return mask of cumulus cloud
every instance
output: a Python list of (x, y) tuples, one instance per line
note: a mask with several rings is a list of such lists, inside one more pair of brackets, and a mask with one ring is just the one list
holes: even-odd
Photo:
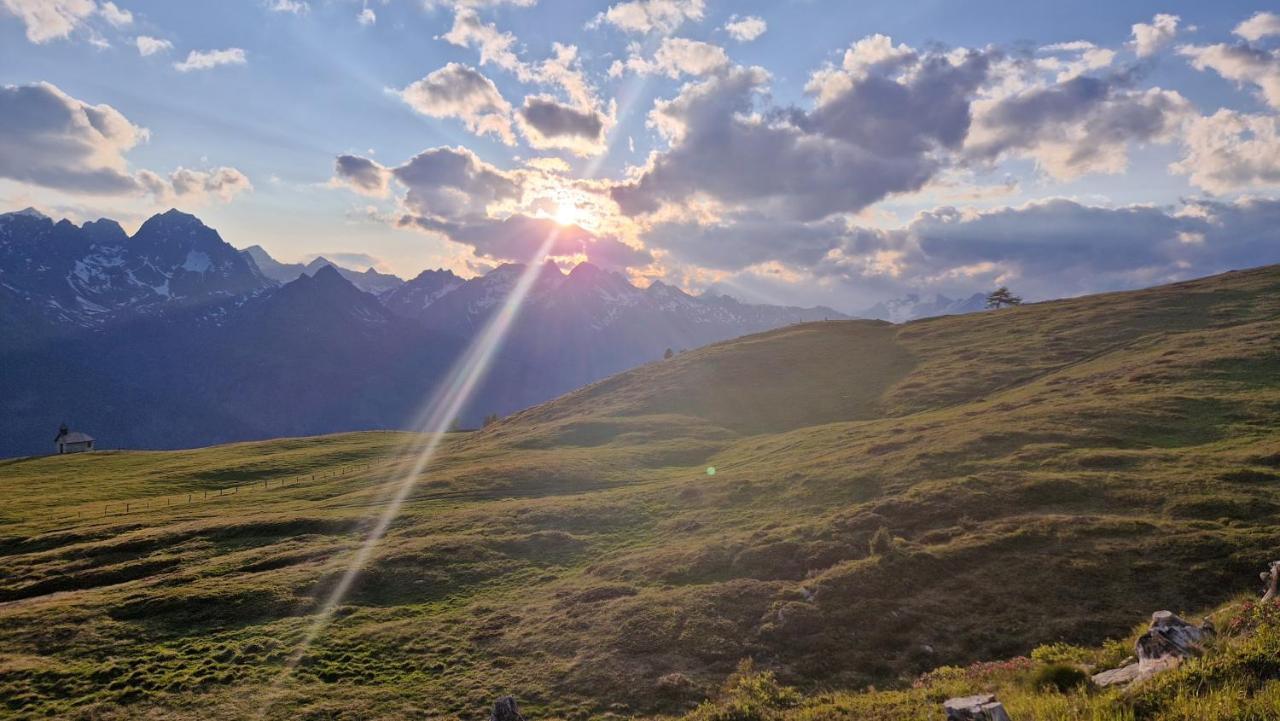
[(0, 87), (0, 177), (71, 193), (103, 195), (151, 195), (160, 203), (176, 198), (198, 201), (207, 198), (227, 201), (252, 187), (247, 177), (235, 168), (223, 167), (208, 171), (180, 168), (165, 177), (148, 169), (130, 173), (125, 154), (150, 136), (147, 130), (135, 125), (116, 109), (106, 104), (92, 105), (72, 97), (50, 83), (38, 83), (33, 85)]
[(793, 220), (815, 220), (838, 212), (856, 212), (892, 194), (920, 189), (941, 167), (940, 152), (959, 149), (971, 122), (968, 97), (985, 81), (991, 59), (986, 52), (920, 53), (884, 40), (852, 47), (840, 67), (828, 67), (816, 73), (808, 88), (817, 100), (812, 110), (761, 106), (769, 75), (759, 68), (734, 68), (705, 81), (685, 86), (676, 98), (658, 102), (649, 121), (668, 141), (669, 149), (651, 156), (644, 169), (613, 189), (613, 196), (626, 214), (652, 213), (664, 203), (702, 196), (730, 206), (750, 205), (758, 211)]
[(178, 200), (189, 205), (199, 205), (211, 200), (230, 201), (239, 194), (252, 190), (252, 185), (247, 177), (239, 170), (229, 167), (220, 167), (210, 170), (199, 170), (180, 167), (165, 178), (151, 171), (139, 171), (138, 180), (159, 204), (170, 204)]
[(555, 98), (545, 95), (527, 96), (519, 112), (518, 118), (522, 132), (531, 146), (537, 149), (564, 149), (579, 155), (593, 155), (602, 151), (607, 118), (593, 110), (581, 110), (559, 102)]
[(1184, 138), (1187, 153), (1183, 160), (1170, 166), (1174, 172), (1188, 175), (1191, 183), (1210, 192), (1220, 193), (1269, 187), (1280, 187), (1280, 116), (1248, 114), (1222, 108), (1211, 116), (1198, 118), (1190, 124)]
[(1280, 14), (1270, 12), (1260, 11), (1238, 25), (1232, 32), (1250, 42), (1256, 42), (1267, 37), (1280, 35)]
[(1177, 34), (1180, 17), (1176, 15), (1162, 13), (1155, 15), (1151, 23), (1136, 23), (1131, 27), (1133, 38), (1132, 45), (1137, 56), (1143, 58), (1153, 55), (1171, 42)]
[(376, 24), (377, 19), (376, 14), (373, 10), (365, 6), (356, 17), (358, 23), (365, 26), (370, 26)]
[(67, 191), (104, 194), (128, 193), (137, 189), (137, 181), (129, 174), (124, 154), (148, 137), (148, 131), (131, 123), (117, 109), (105, 104), (91, 105), (68, 95), (52, 84), (38, 83), (24, 86), (7, 86), (0, 88), (0, 177)]
[(173, 47), (172, 41), (142, 35), (135, 38), (135, 44), (141, 56), (149, 56), (157, 53), (170, 51)]
[(1126, 168), (1130, 143), (1168, 142), (1174, 139), (1192, 112), (1192, 105), (1177, 92), (1159, 89), (1134, 90), (1125, 74), (1113, 74), (1105, 77), (1077, 76), (1063, 82), (1029, 87), (1006, 96), (975, 103), (975, 124), (965, 149), (970, 160), (993, 161), (1005, 157), (1026, 157), (1034, 160), (1042, 170), (1056, 179), (1071, 179), (1086, 173), (1119, 173)]
[(354, 190), (365, 195), (384, 196), (388, 193), (391, 176), (390, 171), (374, 161), (363, 157), (343, 154), (336, 157), (334, 183)]
[(118, 28), (130, 25), (133, 21), (133, 16), (131, 12), (120, 8), (113, 2), (108, 1), (102, 3), (98, 10), (102, 17), (111, 25)]
[(599, 14), (589, 23), (589, 27), (598, 26), (604, 22), (626, 32), (643, 34), (652, 32), (665, 33), (673, 32), (686, 22), (703, 20), (705, 12), (705, 0), (630, 0), (615, 4)]
[(662, 74), (674, 79), (683, 76), (705, 76), (722, 70), (730, 66), (730, 59), (723, 48), (710, 43), (682, 38), (664, 37), (651, 60), (641, 57), (639, 45), (633, 45), (626, 61), (614, 61), (609, 70), (610, 76), (617, 77), (627, 70), (640, 74)]
[(490, 64), (512, 73), (522, 82), (553, 86), (561, 90), (569, 102), (563, 102), (547, 95), (534, 95), (527, 98), (516, 116), (521, 132), (534, 149), (564, 149), (579, 155), (597, 154), (605, 149), (604, 137), (615, 122), (612, 106), (607, 113), (581, 69), (576, 46), (553, 42), (551, 56), (539, 62), (526, 62), (515, 52), (516, 38), (510, 33), (499, 31), (494, 24), (482, 22), (474, 10), (464, 8), (457, 11), (451, 30), (440, 38), (453, 44), (479, 50), (481, 66)]
[(406, 208), (415, 215), (442, 218), (455, 218), (486, 213), (490, 205), (500, 201), (517, 199), (521, 191), (518, 178), (483, 161), (468, 149), (459, 147), (441, 147), (422, 152), (403, 165), (392, 170), (392, 175), (408, 189), (403, 201)]
[(98, 9), (94, 0), (2, 0), (4, 8), (23, 22), (26, 30), (26, 36), (30, 42), (40, 44), (53, 40), (67, 37), (78, 28)]
[(174, 68), (181, 72), (187, 72), (195, 70), (203, 70), (225, 65), (242, 65), (248, 63), (245, 51), (240, 48), (228, 48), (220, 50), (200, 51), (190, 51), (185, 60), (174, 64)]
[(749, 42), (755, 40), (767, 31), (767, 22), (761, 18), (754, 16), (740, 17), (734, 14), (725, 25), (723, 29), (735, 40), (739, 42)]
[[(1188, 58), (1193, 67), (1202, 71), (1210, 68), (1224, 78), (1240, 85), (1252, 85), (1257, 87), (1264, 102), (1280, 110), (1280, 50), (1268, 50), (1252, 45), (1248, 40), (1235, 44), (1219, 44), (1204, 46), (1181, 46), (1178, 51)], [(1248, 28), (1250, 34), (1263, 31)]]
[(511, 126), (511, 107), (491, 80), (474, 68), (458, 63), (451, 63), (400, 91), (401, 98), (417, 112), (435, 118), (459, 118), (470, 131), (478, 135), (492, 134), (509, 146), (516, 142)]

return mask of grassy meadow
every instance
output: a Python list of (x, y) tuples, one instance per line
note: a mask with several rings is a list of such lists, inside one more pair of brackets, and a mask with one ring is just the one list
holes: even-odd
[(482, 718), (495, 696), (514, 694), (530, 719), (690, 715), (691, 721), (941, 718), (941, 698), (990, 688), (999, 691), (1015, 720), (1273, 718), (1252, 712), (1280, 699), (1276, 681), (1277, 620), (1244, 621), (1213, 654), (1133, 693), (1027, 690), (1036, 663), (1114, 663), (1120, 640), (1153, 611), (1240, 613), (1239, 600), (1280, 549), (1280, 270), (1270, 267), (1163, 287), (894, 325), (867, 320), (803, 324), (702, 348), (610, 378), (472, 433), (449, 434), (328, 627), (287, 678), (280, 673), (398, 482), (398, 452), (423, 440), (409, 433), (367, 432), (166, 452), (112, 452), (0, 461), (0, 717), (98, 720)]

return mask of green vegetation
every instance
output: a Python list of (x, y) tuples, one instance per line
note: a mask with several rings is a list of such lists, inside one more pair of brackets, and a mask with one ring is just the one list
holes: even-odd
[(684, 717), (683, 721), (908, 721), (941, 718), (941, 703), (949, 697), (994, 692), (1012, 718), (1039, 721), (1272, 721), (1280, 711), (1280, 604), (1257, 605), (1237, 602), (1225, 606), (1211, 615), (1227, 624), (1228, 631), (1211, 644), (1202, 658), (1191, 659), (1174, 670), (1124, 689), (1101, 690), (1066, 680), (1088, 681), (1083, 668), (1101, 668), (1116, 664), (1113, 643), (1103, 648), (1074, 648), (1081, 665), (1047, 664), (1023, 656), (1001, 662), (942, 667), (919, 677), (908, 687), (899, 690), (825, 693), (804, 697), (779, 682), (774, 675), (745, 666), (730, 679), (718, 696)]
[[(1038, 691), (1030, 676), (1047, 663), (1085, 667), (1128, 654), (1120, 639), (1154, 610), (1193, 611), (1229, 602), (1280, 546), (1280, 268), (1264, 268), (1144, 291), (1036, 304), (896, 326), (867, 321), (804, 324), (678, 354), (447, 440), (329, 626), (286, 681), (279, 674), (398, 480), (397, 451), (421, 439), (406, 433), (359, 433), (159, 453), (103, 453), (0, 462), (0, 717), (86, 719), (385, 719), (479, 716), (497, 695), (513, 693), (532, 719), (690, 713), (699, 718), (932, 718), (945, 695), (995, 690), (1016, 719), (1237, 718), (1277, 701), (1274, 628), (1233, 636), (1223, 651), (1156, 680), (1122, 704), (1114, 691)], [(975, 661), (1028, 655), (1030, 659), (974, 666)], [(886, 692), (830, 694), (873, 684)], [(727, 700), (707, 702), (731, 678)]]

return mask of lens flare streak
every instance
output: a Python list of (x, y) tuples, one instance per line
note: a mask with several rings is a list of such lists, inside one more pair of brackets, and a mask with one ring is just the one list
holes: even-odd
[[(327, 596), (299, 645), (279, 675), (277, 687), (290, 676), (315, 642), (332, 621), (333, 616), (416, 485), (418, 479), (431, 463), (446, 433), (457, 419), (486, 373), (541, 272), (544, 259), (561, 231), (553, 228), (519, 277), (500, 307), (488, 321), (481, 332), (457, 361), (444, 381), (418, 418), (415, 427), (420, 433), (418, 439), (400, 453), (395, 475), (401, 479), (378, 520), (350, 561), (344, 573)], [(262, 709), (264, 717), (268, 706)]]

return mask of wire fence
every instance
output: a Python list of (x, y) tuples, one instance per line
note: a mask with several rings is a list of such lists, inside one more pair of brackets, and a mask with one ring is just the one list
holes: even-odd
[(369, 463), (343, 465), (337, 468), (256, 480), (213, 489), (208, 489), (131, 500), (94, 502), (83, 504), (73, 512), (66, 512), (63, 516), (67, 522), (77, 522), (170, 509), (239, 496), (241, 492), (264, 491), (289, 488), (321, 480), (340, 477), (371, 468)]

